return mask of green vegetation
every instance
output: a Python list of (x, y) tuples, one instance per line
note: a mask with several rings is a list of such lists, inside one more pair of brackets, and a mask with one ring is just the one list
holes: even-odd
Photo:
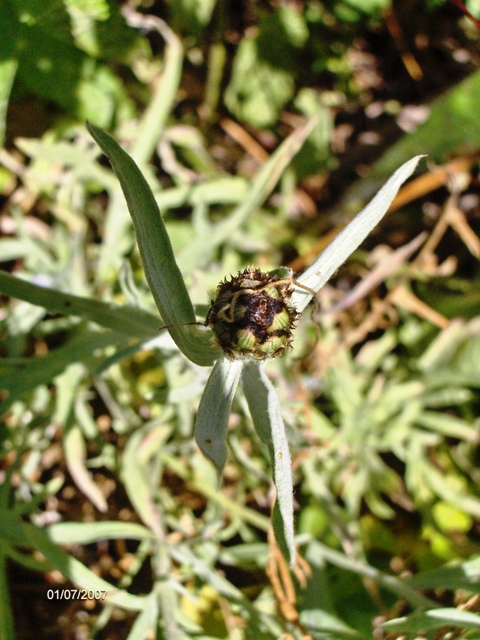
[[(359, 42), (376, 43), (396, 16), (388, 2), (241, 3), (176, 1), (122, 8), (105, 0), (8, 0), (0, 6), (0, 114), (1, 260), (0, 376), (0, 639), (32, 637), (27, 618), (43, 637), (206, 639), (211, 638), (419, 639), (478, 638), (480, 585), (479, 365), (478, 236), (479, 191), (475, 181), (480, 147), (475, 112), (479, 72), (429, 90), (428, 81), (416, 80), (425, 121), (395, 142), (382, 125), (410, 114), (383, 75), (393, 51), (374, 54), (380, 78), (360, 73), (369, 59)], [(217, 284), (251, 265), (289, 277), (318, 293), (314, 305), (309, 291), (296, 288), (291, 301), (302, 314), (286, 356), (263, 363), (225, 360), (204, 323)], [(433, 38), (448, 23), (452, 60), (478, 56), (479, 32), (452, 6), (436, 2), (421, 7), (433, 25), (429, 47), (412, 50), (413, 19), (399, 55), (406, 69), (416, 55), (425, 79), (443, 40)], [(366, 159), (351, 165), (342, 145), (355, 154), (362, 136), (380, 148), (368, 177), (355, 183), (351, 174), (366, 175)], [(359, 248), (417, 165), (419, 154), (426, 154), (403, 201)], [(449, 163), (447, 172), (431, 170), (433, 163)], [(351, 117), (363, 111), (363, 129)], [(332, 244), (330, 235), (347, 226)]]

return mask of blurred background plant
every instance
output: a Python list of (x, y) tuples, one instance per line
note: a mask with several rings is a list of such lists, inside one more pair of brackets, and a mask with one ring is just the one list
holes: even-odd
[[(6, 0), (0, 7), (0, 180), (2, 203), (0, 251), (1, 349), (0, 625), (2, 638), (44, 637), (164, 638), (319, 638), (478, 637), (479, 553), (478, 401), (480, 332), (478, 291), (479, 221), (478, 159), (479, 31), (454, 3), (421, 1), (323, 2), (139, 2)], [(220, 491), (214, 469), (197, 451), (192, 435), (195, 413), (209, 370), (184, 359), (166, 335), (147, 287), (122, 192), (85, 130), (85, 118), (111, 131), (136, 159), (154, 191), (199, 318), (204, 318), (211, 291), (224, 276), (252, 263), (265, 270), (286, 264), (300, 273), (397, 166), (416, 153), (429, 153), (430, 170), (402, 189), (385, 221), (319, 296), (317, 308), (305, 311), (291, 354), (270, 364), (268, 373), (282, 398), (296, 482), (295, 498), (300, 562), (290, 576), (268, 533), (272, 495), (268, 453), (254, 436), (245, 399), (238, 394), (231, 414), (230, 453)], [(54, 594), (65, 587), (109, 593), (108, 599), (67, 600)], [(289, 136), (313, 115), (319, 120), (304, 143), (289, 146)]]

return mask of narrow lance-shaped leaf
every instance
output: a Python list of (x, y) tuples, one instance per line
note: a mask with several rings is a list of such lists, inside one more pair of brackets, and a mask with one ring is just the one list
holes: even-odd
[(243, 365), (242, 360), (229, 361), (222, 357), (214, 365), (200, 402), (195, 425), (195, 435), (196, 441), (203, 454), (213, 463), (219, 473), (223, 470), (228, 453), (226, 443), (228, 424), (231, 406)]
[(73, 336), (66, 344), (51, 351), (42, 357), (30, 358), (8, 358), (3, 360), (0, 369), (0, 389), (10, 392), (0, 404), (0, 416), (4, 412), (26, 393), (31, 392), (40, 384), (49, 384), (55, 376), (59, 375), (73, 362), (82, 362), (91, 371), (95, 371), (105, 358), (102, 354), (104, 349), (119, 342), (122, 338), (118, 334), (107, 332), (90, 331), (87, 327), (80, 325)]
[[(410, 615), (390, 620), (382, 624), (380, 628), (395, 632), (411, 632), (418, 633), (418, 631), (431, 630), (446, 626), (460, 628), (466, 630), (480, 629), (480, 616), (476, 613), (461, 610), (451, 607), (445, 607), (423, 612), (417, 612)], [(447, 636), (442, 634), (442, 638)], [(452, 633), (451, 637), (455, 637)], [(475, 636), (469, 635), (473, 638)]]
[(119, 180), (131, 214), (147, 280), (163, 320), (167, 325), (172, 338), (187, 358), (199, 365), (210, 366), (220, 353), (211, 343), (207, 333), (181, 323), (195, 323), (195, 313), (184, 282), (174, 256), (169, 237), (153, 194), (146, 180), (133, 160), (118, 144), (111, 136), (92, 124), (87, 125), (92, 136), (107, 156)]
[(132, 150), (132, 155), (138, 163), (146, 162), (150, 158), (165, 127), (168, 118), (173, 109), (174, 104), (181, 78), (183, 59), (183, 49), (181, 41), (165, 22), (156, 16), (140, 14), (126, 4), (122, 9), (122, 13), (130, 26), (145, 31), (156, 31), (163, 38), (165, 45), (163, 55), (161, 76), (158, 80), (156, 89), (139, 124), (138, 136), (134, 143)]
[(290, 457), (288, 443), (280, 410), (278, 395), (259, 363), (249, 362), (243, 367), (242, 381), (243, 387), (255, 428), (261, 440), (267, 445), (272, 463), (273, 478), (277, 494), (272, 516), (272, 523), (277, 543), (284, 556), (292, 566), (295, 559), (294, 525), (293, 518), (293, 487)]
[(0, 272), (0, 291), (5, 294), (65, 315), (73, 315), (87, 319), (113, 331), (124, 334), (130, 337), (151, 338), (157, 336), (159, 324), (157, 317), (143, 310), (125, 305), (119, 305), (74, 295), (28, 282), (5, 272)]
[(133, 595), (122, 589), (118, 589), (94, 573), (78, 560), (50, 541), (47, 532), (31, 524), (24, 522), (22, 527), (27, 540), (27, 544), (42, 554), (47, 562), (73, 583), (77, 587), (81, 589), (104, 592), (104, 601), (125, 609), (135, 611), (143, 610), (147, 599), (143, 596)]
[(163, 529), (162, 518), (153, 495), (154, 489), (149, 460), (142, 457), (142, 444), (145, 438), (145, 427), (135, 431), (128, 440), (123, 457), (121, 476), (128, 496), (135, 511), (141, 519), (160, 540), (163, 535)]
[[(314, 263), (298, 278), (298, 282), (315, 291), (320, 290), (333, 274), (358, 247), (378, 223), (386, 213), (401, 186), (414, 171), (422, 155), (418, 155), (407, 162), (398, 169), (372, 200), (328, 246), (318, 257)], [(297, 289), (292, 296), (292, 302), (299, 313), (306, 307), (312, 295), (305, 290)]]

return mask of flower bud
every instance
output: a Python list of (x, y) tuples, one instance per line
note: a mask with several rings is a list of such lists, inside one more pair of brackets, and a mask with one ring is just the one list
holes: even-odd
[(284, 278), (277, 272), (265, 273), (255, 268), (247, 268), (236, 276), (219, 284), (204, 323), (212, 328), (216, 342), (230, 358), (245, 357), (261, 360), (283, 355), (292, 340), (292, 334), (298, 314), (290, 302), (293, 291), (293, 281), (290, 270), (282, 270), (291, 276)]

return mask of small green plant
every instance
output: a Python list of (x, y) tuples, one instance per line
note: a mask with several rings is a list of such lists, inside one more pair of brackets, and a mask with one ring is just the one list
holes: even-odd
[[(277, 394), (265, 373), (262, 359), (280, 354), (290, 342), (294, 321), (314, 295), (373, 229), (386, 212), (401, 185), (413, 172), (421, 156), (411, 159), (395, 173), (372, 201), (295, 282), (287, 268), (267, 277), (256, 269), (246, 271), (229, 282), (220, 284), (206, 320), (207, 329), (196, 327), (193, 306), (176, 260), (156, 202), (147, 182), (134, 162), (109, 134), (90, 124), (89, 131), (109, 159), (122, 187), (132, 218), (146, 276), (157, 306), (172, 338), (186, 357), (200, 365), (214, 365), (200, 402), (195, 425), (195, 438), (201, 450), (221, 474), (227, 458), (227, 433), (229, 412), (240, 378), (257, 434), (268, 447), (277, 496), (271, 518), (278, 546), (291, 565), (295, 559), (295, 547), (293, 513), (293, 489), (289, 450)], [(253, 301), (259, 294), (273, 315), (280, 313), (280, 320), (269, 317), (266, 322), (280, 322), (280, 336), (274, 336), (265, 326), (265, 313), (252, 310)], [(245, 315), (249, 308), (248, 326), (249, 336), (242, 333), (246, 327), (238, 324)], [(272, 311), (271, 298), (281, 304), (276, 311)], [(211, 328), (222, 350), (213, 342)], [(262, 332), (263, 342), (254, 335)]]

